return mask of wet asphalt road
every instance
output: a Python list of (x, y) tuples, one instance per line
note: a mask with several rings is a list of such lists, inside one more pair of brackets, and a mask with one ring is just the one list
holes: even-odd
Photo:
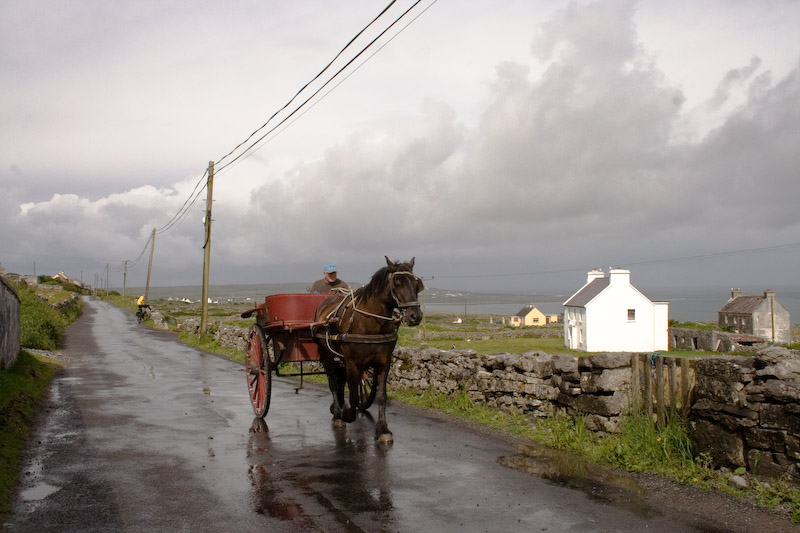
[[(88, 301), (83, 317), (67, 331), (64, 353), (71, 363), (53, 385), (49, 408), (37, 429), (23, 480), (14, 501), (15, 511), (5, 525), (7, 531), (369, 531), (713, 531), (698, 518), (649, 507), (636, 492), (560, 475), (564, 468), (534, 453), (526, 455), (505, 440), (391, 405), (386, 410), (395, 441), (390, 447), (378, 445), (373, 438), (373, 422), (367, 414), (341, 430), (333, 427), (329, 411), (330, 397), (326, 389), (308, 387), (295, 394), (294, 382), (273, 379), (272, 404), (264, 424), (252, 416), (242, 366), (183, 346), (169, 333), (154, 331), (137, 323), (134, 316), (107, 303)], [(549, 475), (555, 482), (529, 472)]]

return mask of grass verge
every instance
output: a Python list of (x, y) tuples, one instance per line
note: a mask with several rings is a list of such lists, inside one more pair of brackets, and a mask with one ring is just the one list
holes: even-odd
[(11, 498), (19, 477), (23, 450), (38, 410), (44, 404), (50, 383), (58, 366), (47, 358), (38, 356), (23, 350), (19, 355), (15, 365), (8, 369), (0, 371), (0, 522), (10, 510)]

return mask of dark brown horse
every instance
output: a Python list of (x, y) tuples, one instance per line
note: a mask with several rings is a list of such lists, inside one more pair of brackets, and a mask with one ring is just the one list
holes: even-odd
[[(315, 322), (325, 321), (326, 325), (316, 329), (314, 336), (320, 348), (320, 358), (325, 368), (333, 398), (331, 409), (335, 422), (352, 422), (356, 417), (356, 409), (361, 405), (359, 395), (362, 381), (370, 369), (374, 372), (374, 388), (379, 408), (379, 415), (374, 434), (381, 442), (389, 442), (393, 440), (386, 421), (386, 385), (400, 323), (405, 322), (410, 326), (417, 326), (423, 319), (417, 294), (425, 288), (422, 281), (413, 274), (414, 258), (406, 263), (393, 262), (386, 257), (387, 266), (377, 271), (368, 284), (349, 294), (333, 296), (323, 301), (317, 309)], [(345, 382), (349, 389), (349, 405), (345, 404), (344, 391)]]

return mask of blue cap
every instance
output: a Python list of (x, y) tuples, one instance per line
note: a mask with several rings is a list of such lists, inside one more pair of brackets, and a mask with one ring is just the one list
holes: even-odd
[(336, 264), (332, 263), (328, 263), (324, 265), (323, 270), (326, 273), (330, 273), (337, 272), (337, 268)]

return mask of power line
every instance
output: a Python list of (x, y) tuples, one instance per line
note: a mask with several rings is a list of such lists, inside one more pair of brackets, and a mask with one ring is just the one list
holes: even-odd
[[(287, 124), (279, 131), (269, 139), (256, 148), (249, 151), (237, 164), (248, 158), (251, 155), (259, 150), (283, 132), (287, 128), (313, 108), (330, 94), (382, 50), (386, 46), (390, 43), (401, 33), (412, 24), (423, 14), (435, 4), (439, 0), (433, 0), (432, 2), (376, 50), (332, 87)], [(283, 121), (267, 133), (264, 137), (277, 130), (286, 122), (286, 118)], [(232, 162), (222, 167), (224, 169), (229, 169), (235, 166)]]
[[(203, 183), (208, 171), (207, 169), (195, 186), (193, 190), (184, 202), (182, 206), (170, 220), (160, 228), (155, 231), (159, 234), (165, 232), (174, 226), (177, 225), (188, 212), (197, 200), (201, 192), (205, 189), (205, 184), (198, 192), (198, 187)], [(191, 198), (194, 194), (194, 199)]]
[[(243, 151), (229, 162), (219, 167), (218, 174), (237, 161), (250, 151), (263, 140), (288, 120), (318, 94), (367, 50), (371, 47), (393, 27), (398, 22), (402, 19), (422, 1), (418, 0), (407, 9), (363, 48), (332, 76), (310, 96), (277, 124), (251, 144)], [(280, 111), (278, 111), (260, 128), (250, 135), (249, 140), (256, 133), (264, 128)], [(229, 152), (225, 157), (230, 156)], [(302, 88), (298, 93), (302, 92)], [(245, 143), (241, 143), (240, 146)]]
[(269, 117), (265, 123), (250, 134), (245, 140), (240, 143), (228, 153), (219, 159), (216, 163), (218, 165), (225, 159), (235, 152), (269, 124), (271, 120), (290, 105), (308, 86), (319, 78), (344, 52), (352, 43), (356, 40), (389, 9), (397, 0), (392, 0), (377, 16), (351, 39), (334, 57), (318, 74), (304, 85), (288, 102)]

